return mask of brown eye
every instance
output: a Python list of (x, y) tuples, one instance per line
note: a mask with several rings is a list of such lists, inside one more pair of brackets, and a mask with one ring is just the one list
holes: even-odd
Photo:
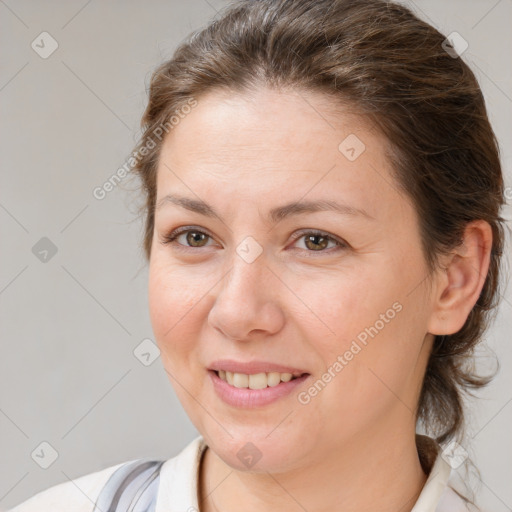
[[(329, 249), (339, 250), (346, 249), (350, 246), (344, 242), (335, 238), (327, 233), (316, 231), (309, 231), (303, 231), (294, 236), (296, 242), (303, 239), (304, 239), (304, 246), (303, 250), (305, 254), (318, 253), (328, 253), (334, 252)], [(334, 245), (328, 248), (330, 242)]]
[(321, 235), (317, 235), (313, 234), (314, 235), (309, 235), (305, 236), (305, 244), (307, 248), (313, 250), (313, 251), (325, 249), (327, 246), (329, 241), (327, 237)]
[(185, 233), (186, 235), (186, 241), (193, 247), (202, 247), (204, 246), (203, 242), (208, 238), (208, 235), (204, 233), (198, 231), (194, 231), (190, 230)]
[[(208, 234), (196, 229), (184, 228), (180, 228), (164, 236), (162, 240), (161, 239), (162, 244), (171, 244), (184, 247), (182, 248), (198, 248), (207, 247), (206, 243), (210, 237)], [(178, 241), (178, 238), (182, 235), (184, 235), (184, 241)]]

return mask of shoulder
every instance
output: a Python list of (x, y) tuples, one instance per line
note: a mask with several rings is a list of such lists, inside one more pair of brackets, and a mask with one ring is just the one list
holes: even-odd
[[(121, 508), (130, 503), (136, 496), (138, 505), (152, 506), (155, 499), (164, 505), (163, 510), (171, 509), (180, 499), (185, 503), (192, 503), (198, 508), (196, 495), (197, 471), (202, 451), (207, 447), (200, 436), (191, 442), (177, 455), (166, 460), (153, 460), (146, 458), (129, 460), (96, 472), (88, 474), (54, 486), (40, 492), (7, 512), (55, 512), (61, 510), (72, 512), (88, 512), (114, 510), (121, 501)], [(165, 485), (160, 486), (160, 475)]]
[(66, 509), (74, 512), (90, 512), (94, 509), (94, 504), (101, 490), (113, 473), (122, 466), (131, 462), (127, 461), (92, 473), (84, 475), (69, 481), (58, 484), (40, 492), (8, 511), (11, 512), (47, 512), (61, 510), (65, 506)]

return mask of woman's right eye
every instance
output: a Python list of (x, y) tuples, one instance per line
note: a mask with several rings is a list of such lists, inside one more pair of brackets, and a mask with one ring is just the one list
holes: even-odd
[[(184, 248), (199, 248), (208, 246), (203, 242), (212, 236), (198, 229), (187, 227), (183, 227), (175, 230), (168, 234), (164, 235), (161, 242), (165, 245), (170, 244), (181, 246)], [(178, 239), (181, 235), (185, 235), (183, 243), (182, 242), (176, 243)]]

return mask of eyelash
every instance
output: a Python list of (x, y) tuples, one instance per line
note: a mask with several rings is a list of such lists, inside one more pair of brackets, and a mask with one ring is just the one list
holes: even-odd
[[(214, 238), (208, 233), (192, 226), (186, 226), (184, 227), (178, 228), (162, 237), (161, 243), (165, 245), (175, 245), (179, 247), (179, 250), (189, 251), (190, 250), (195, 251), (202, 248), (195, 248), (176, 243), (177, 237), (183, 233), (192, 232), (203, 234), (211, 238)], [(301, 232), (294, 234), (293, 239), (294, 242), (307, 235), (319, 236), (324, 238), (337, 244), (337, 249), (343, 250), (351, 247), (347, 243), (325, 232), (313, 229), (308, 230), (302, 230)], [(315, 251), (304, 249), (300, 249), (308, 253), (324, 253), (331, 254), (330, 250), (326, 249)]]

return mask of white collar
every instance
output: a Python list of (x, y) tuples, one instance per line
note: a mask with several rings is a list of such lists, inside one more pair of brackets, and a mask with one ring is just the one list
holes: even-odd
[(450, 476), (451, 468), (447, 462), (441, 457), (438, 450), (435, 461), (431, 469), (426, 482), (411, 512), (434, 512), (441, 500), (441, 496), (442, 496), (447, 487), (448, 480)]
[(202, 436), (198, 436), (192, 441), (176, 456), (166, 461), (162, 466), (160, 472), (160, 479), (157, 497), (155, 512), (199, 512), (197, 492), (198, 490), (198, 482), (199, 464), (203, 453), (207, 446)]
[[(160, 481), (155, 512), (198, 512), (198, 482), (199, 466), (203, 453), (207, 446), (202, 436), (198, 436), (193, 440), (176, 456), (166, 461), (161, 468)], [(447, 485), (451, 469), (448, 463), (441, 457), (438, 449), (435, 461), (424, 486), (411, 512), (455, 512), (454, 508), (445, 508), (442, 502), (457, 500), (457, 510), (464, 510), (462, 499), (456, 497)]]

